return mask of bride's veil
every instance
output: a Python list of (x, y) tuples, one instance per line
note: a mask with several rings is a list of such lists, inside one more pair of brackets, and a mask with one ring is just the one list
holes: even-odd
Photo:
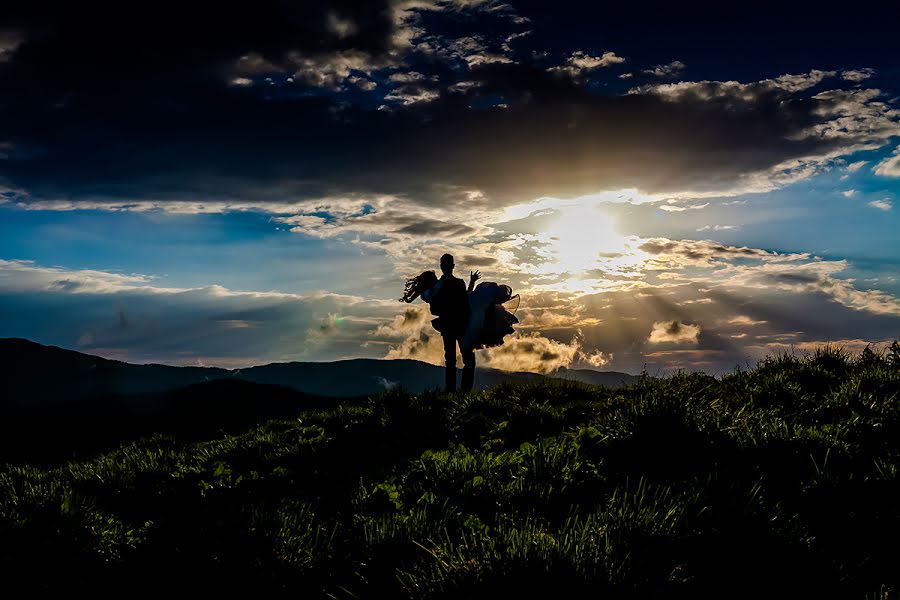
[[(518, 309), (521, 301), (521, 298), (519, 294), (515, 294), (504, 304), (504, 308), (514, 315)], [(510, 308), (510, 306), (513, 302), (514, 300), (515, 304), (514, 308)]]

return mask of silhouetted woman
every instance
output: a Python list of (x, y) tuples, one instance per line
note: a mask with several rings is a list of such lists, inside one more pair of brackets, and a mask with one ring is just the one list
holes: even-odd
[(438, 279), (434, 271), (426, 271), (421, 274), (406, 281), (404, 294), (400, 301), (410, 303), (427, 291), (434, 287), (438, 283)]

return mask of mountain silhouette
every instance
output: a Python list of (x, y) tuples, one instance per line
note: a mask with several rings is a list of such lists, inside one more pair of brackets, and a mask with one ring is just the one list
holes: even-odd
[[(139, 365), (108, 359), (16, 338), (0, 338), (0, 374), (3, 378), (4, 405), (24, 407), (48, 403), (56, 404), (104, 397), (164, 392), (194, 384), (227, 379), (283, 386), (311, 395), (343, 398), (371, 395), (397, 385), (416, 393), (441, 386), (443, 380), (443, 367), (412, 360), (353, 359), (330, 362), (300, 362), (278, 363), (233, 370), (209, 367), (181, 367), (153, 364)], [(635, 382), (639, 377), (623, 373), (573, 369), (561, 369), (550, 375), (521, 372), (508, 372), (483, 368), (477, 370), (476, 389), (486, 389), (504, 381), (527, 381), (550, 377), (572, 380), (615, 388)]]
[[(107, 450), (140, 437), (159, 433), (189, 440), (224, 434), (238, 433), (265, 419), (293, 416), (304, 410), (329, 408), (338, 402), (359, 401), (397, 385), (414, 392), (440, 387), (444, 368), (413, 360), (383, 360), (361, 359), (317, 363), (309, 362), (276, 363), (243, 369), (130, 364), (16, 338), (0, 338), (0, 376), (3, 381), (0, 396), (0, 458), (10, 461), (55, 462)], [(637, 380), (633, 375), (585, 370), (560, 371), (555, 376), (615, 388)], [(531, 381), (545, 377), (535, 373), (512, 373), (480, 368), (477, 378), (480, 390), (505, 381)]]

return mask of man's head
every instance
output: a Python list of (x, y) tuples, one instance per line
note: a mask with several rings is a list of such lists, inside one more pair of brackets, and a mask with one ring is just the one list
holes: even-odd
[(448, 253), (441, 256), (440, 262), (440, 266), (443, 273), (448, 275), (452, 275), (454, 267), (454, 260), (452, 255)]

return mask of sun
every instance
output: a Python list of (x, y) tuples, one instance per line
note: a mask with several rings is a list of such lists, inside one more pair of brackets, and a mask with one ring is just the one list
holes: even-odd
[(603, 255), (617, 254), (623, 252), (626, 246), (626, 238), (615, 231), (614, 222), (611, 216), (603, 212), (597, 206), (583, 205), (571, 205), (558, 208), (558, 216), (544, 232), (553, 266), (557, 271), (578, 274), (597, 268)]

